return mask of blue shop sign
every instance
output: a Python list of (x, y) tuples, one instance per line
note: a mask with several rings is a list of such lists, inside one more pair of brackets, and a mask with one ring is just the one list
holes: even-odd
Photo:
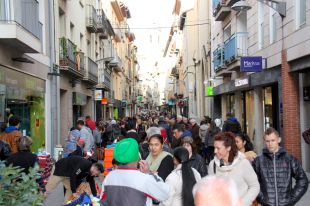
[(262, 57), (260, 56), (251, 56), (249, 57), (241, 57), (240, 62), (241, 72), (261, 72), (263, 68), (263, 64)]

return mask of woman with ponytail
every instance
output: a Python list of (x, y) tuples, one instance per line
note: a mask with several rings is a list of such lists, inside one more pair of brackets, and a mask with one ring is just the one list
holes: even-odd
[(176, 167), (168, 177), (167, 176), (166, 182), (170, 187), (169, 199), (161, 203), (161, 206), (194, 206), (194, 201), (192, 191), (193, 187), (197, 181), (201, 179), (199, 172), (190, 166), (189, 157), (189, 152), (183, 147), (179, 147), (174, 150), (174, 163)]

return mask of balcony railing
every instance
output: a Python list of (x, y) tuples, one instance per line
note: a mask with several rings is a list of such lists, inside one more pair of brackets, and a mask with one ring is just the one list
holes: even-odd
[(246, 56), (248, 53), (248, 48), (247, 41), (248, 33), (246, 32), (238, 32), (230, 37), (229, 39), (224, 42), (224, 62), (226, 65), (230, 63), (240, 56)]
[(214, 71), (218, 71), (221, 67), (222, 68), (224, 61), (224, 51), (222, 46), (219, 46), (213, 53), (213, 59)]
[(39, 39), (42, 38), (42, 25), (39, 21), (39, 4), (37, 0), (29, 0), (25, 1), (17, 0), (0, 0), (0, 24), (3, 23), (10, 23), (15, 22), (33, 35)]
[(86, 68), (86, 74), (84, 79), (90, 82), (97, 84), (98, 82), (98, 67), (97, 63), (92, 60), (91, 58), (87, 57), (86, 58), (86, 62), (87, 62), (86, 66), (87, 70)]
[(73, 69), (75, 69), (77, 68), (77, 64), (75, 50), (76, 52), (76, 46), (73, 42), (68, 39), (64, 37), (61, 37), (59, 41), (59, 47), (60, 51), (59, 52), (59, 56), (60, 66), (68, 66)]
[(102, 9), (97, 9), (97, 32), (103, 33), (105, 29), (104, 26), (104, 19), (106, 18), (104, 13)]
[(89, 32), (94, 33), (96, 32), (97, 28), (97, 17), (96, 8), (95, 10), (94, 6), (88, 4), (87, 6), (86, 4), (86, 28), (87, 28)]

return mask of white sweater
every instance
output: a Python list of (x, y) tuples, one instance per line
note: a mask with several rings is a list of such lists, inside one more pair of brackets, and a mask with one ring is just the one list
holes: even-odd
[[(170, 186), (169, 199), (165, 201), (160, 204), (162, 206), (183, 206), (182, 201), (182, 183), (183, 185), (182, 177), (181, 164), (179, 164), (176, 168), (176, 169), (172, 171), (170, 175), (167, 177), (165, 182)], [(200, 174), (199, 173), (196, 169), (192, 168), (196, 181), (200, 180), (201, 178)]]
[(249, 161), (245, 158), (243, 154), (239, 152), (237, 156), (231, 165), (225, 166), (220, 167), (220, 162), (216, 155), (209, 165), (208, 172), (209, 175), (214, 175), (214, 161), (216, 166), (216, 171), (215, 175), (221, 177), (225, 176), (230, 178), (235, 181), (238, 191), (239, 196), (243, 201), (243, 206), (248, 206), (252, 205), (252, 203), (256, 198), (260, 190), (260, 186), (255, 172)]

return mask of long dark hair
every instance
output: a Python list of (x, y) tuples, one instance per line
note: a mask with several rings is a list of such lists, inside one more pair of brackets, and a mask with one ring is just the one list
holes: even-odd
[(193, 188), (196, 183), (196, 181), (193, 170), (192, 169), (190, 166), (189, 161), (189, 153), (186, 148), (182, 147), (179, 147), (174, 150), (174, 157), (181, 165), (182, 163), (182, 182), (183, 180), (182, 188), (182, 201), (184, 206), (194, 206), (194, 200), (193, 196), (192, 191)]
[(254, 150), (254, 147), (248, 135), (243, 133), (239, 133), (241, 134), (237, 134), (236, 137), (238, 137), (243, 141), (241, 142), (245, 142), (244, 149), (245, 147), (245, 152), (252, 151)]

